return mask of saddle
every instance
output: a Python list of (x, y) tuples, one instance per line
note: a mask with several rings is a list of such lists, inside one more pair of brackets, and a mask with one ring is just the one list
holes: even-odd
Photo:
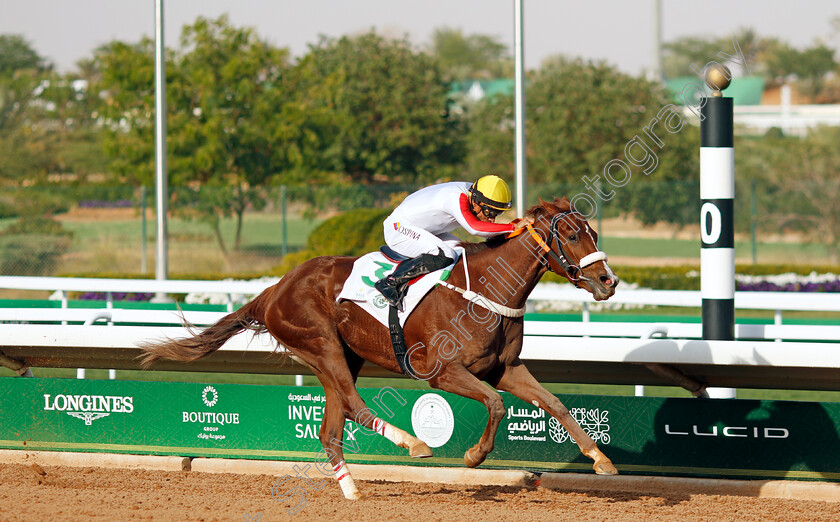
[(375, 282), (391, 273), (399, 263), (409, 258), (394, 251), (386, 246), (382, 246), (379, 251), (369, 253), (355, 261), (353, 268), (336, 300), (348, 300), (355, 303), (388, 328), (398, 363), (405, 374), (416, 378), (410, 367), (406, 367), (406, 349), (403, 330), (403, 325), (413, 310), (431, 289), (447, 279), (455, 263), (443, 268), (412, 280), (403, 301), (404, 311), (400, 312), (394, 307), (389, 306), (387, 301), (374, 287)]

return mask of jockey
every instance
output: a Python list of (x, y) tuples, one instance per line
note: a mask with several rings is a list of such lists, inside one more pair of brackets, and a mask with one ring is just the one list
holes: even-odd
[(402, 309), (402, 300), (406, 292), (408, 282), (415, 278), (446, 267), (459, 257), (454, 248), (460, 240), (449, 232), (460, 226), (473, 235), (489, 237), (514, 231), (516, 227), (512, 224), (498, 224), (494, 222), (498, 215), (511, 208), (511, 192), (506, 182), (496, 175), (485, 175), (472, 184), (465, 182), (449, 182), (426, 187), (408, 196), (384, 221), (384, 237), (387, 245), (400, 254), (411, 258), (401, 262), (393, 272), (375, 283), (375, 287), (392, 305)]

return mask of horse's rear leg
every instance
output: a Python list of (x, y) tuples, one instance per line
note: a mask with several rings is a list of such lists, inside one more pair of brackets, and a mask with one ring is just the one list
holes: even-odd
[(582, 429), (559, 399), (550, 393), (534, 378), (518, 358), (513, 364), (505, 367), (498, 379), (491, 379), (487, 381), (499, 390), (507, 391), (519, 398), (544, 410), (561, 423), (578, 445), (583, 454), (594, 460), (593, 468), (597, 474), (608, 475), (615, 475), (619, 473), (610, 460), (599, 448), (589, 435)]
[(428, 445), (415, 437), (375, 416), (366, 407), (355, 386), (355, 380), (364, 361), (353, 354), (347, 354), (347, 360), (335, 361), (323, 367), (329, 368), (329, 373), (315, 371), (325, 390), (326, 402), (319, 438), (329, 458), (345, 497), (354, 500), (362, 498), (344, 461), (344, 449), (358, 451), (358, 440), (344, 442), (345, 420), (349, 419), (383, 436), (399, 446), (408, 449), (411, 457), (431, 457), (432, 452)]
[[(332, 389), (324, 385), (326, 401), (319, 433), (319, 438), (335, 473), (335, 477), (341, 488), (346, 499), (355, 500), (363, 498), (347, 468), (344, 459), (344, 444), (343, 440), (345, 421), (340, 399)], [(353, 448), (350, 443), (351, 453)]]
[[(363, 498), (347, 468), (344, 459), (344, 429), (345, 425), (344, 406), (340, 397), (335, 390), (335, 378), (316, 370), (316, 375), (324, 388), (326, 399), (322, 415), (322, 422), (319, 432), (319, 439), (330, 462), (343, 493), (347, 499), (355, 500)], [(345, 360), (329, 365), (332, 370), (342, 368), (337, 373), (343, 376), (349, 374), (351, 381), (351, 386), (355, 387), (355, 381), (364, 361), (353, 354), (345, 353)], [(353, 444), (348, 444), (352, 452), (357, 442), (354, 439)]]
[(494, 441), (498, 427), (505, 414), (504, 404), (500, 395), (488, 387), (465, 368), (458, 364), (448, 364), (440, 374), (429, 381), (432, 387), (450, 392), (482, 402), (487, 407), (489, 414), (488, 423), (478, 443), (466, 451), (464, 458), (466, 466), (473, 468), (480, 465), (494, 448)]

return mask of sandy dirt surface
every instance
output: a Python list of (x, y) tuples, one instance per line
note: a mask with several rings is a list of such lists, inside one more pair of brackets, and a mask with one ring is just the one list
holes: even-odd
[[(549, 520), (607, 520), (630, 521), (670, 520), (693, 521), (840, 520), (840, 503), (699, 495), (684, 490), (648, 495), (602, 492), (578, 493), (554, 491), (535, 487), (465, 486), (438, 484), (371, 482), (357, 482), (366, 499), (353, 502), (344, 500), (336, 483), (330, 478), (320, 490), (314, 490), (299, 479), (293, 479), (273, 488), (279, 478), (271, 476), (125, 470), (17, 465), (0, 465), (0, 520), (18, 521), (59, 520), (173, 520), (184, 521), (249, 520), (420, 520), (424, 522), (456, 520), (494, 520), (517, 521)], [(306, 504), (294, 515), (287, 513), (303, 496), (296, 495), (277, 501), (296, 487), (307, 488)]]

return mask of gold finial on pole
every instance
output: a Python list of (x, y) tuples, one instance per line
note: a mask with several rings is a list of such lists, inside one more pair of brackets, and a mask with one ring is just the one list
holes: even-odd
[(715, 64), (715, 65), (707, 68), (705, 74), (705, 83), (714, 91), (712, 96), (721, 97), (722, 95), (721, 91), (725, 89), (730, 85), (732, 77), (730, 70), (725, 65)]

